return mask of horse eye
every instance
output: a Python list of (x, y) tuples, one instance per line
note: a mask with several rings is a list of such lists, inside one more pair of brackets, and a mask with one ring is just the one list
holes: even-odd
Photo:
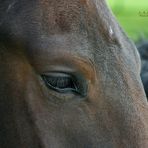
[(45, 83), (48, 88), (56, 91), (61, 93), (72, 92), (79, 94), (81, 94), (81, 91), (80, 84), (77, 79), (77, 78), (69, 74), (63, 73), (57, 73), (53, 72), (51, 73), (47, 73), (49, 74), (42, 75), (42, 77)]

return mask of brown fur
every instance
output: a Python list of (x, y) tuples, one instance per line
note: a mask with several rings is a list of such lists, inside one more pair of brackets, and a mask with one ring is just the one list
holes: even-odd
[[(3, 148), (147, 148), (148, 142), (148, 106), (141, 82), (140, 77), (140, 59), (135, 47), (127, 37), (118, 24), (108, 8), (104, 0), (13, 0), (0, 1), (0, 91), (0, 147)], [(72, 93), (65, 94), (48, 89), (40, 76), (51, 71), (60, 71), (68, 73), (79, 74), (84, 78), (88, 85), (87, 95), (85, 97)]]

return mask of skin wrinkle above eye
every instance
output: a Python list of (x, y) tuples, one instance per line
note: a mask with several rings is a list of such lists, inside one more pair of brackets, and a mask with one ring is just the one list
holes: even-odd
[[(85, 96), (87, 95), (88, 87), (89, 84), (93, 84), (95, 79), (95, 75), (91, 75), (96, 73), (91, 71), (94, 71), (94, 66), (90, 64), (93, 64), (91, 63), (87, 61), (87, 63), (84, 59), (82, 60), (81, 58), (68, 56), (69, 58), (65, 61), (62, 59), (57, 57), (52, 59), (53, 60), (50, 64), (48, 68), (48, 71), (44, 72), (44, 75), (49, 75), (49, 73), (66, 73), (71, 75), (75, 75), (77, 79), (78, 83), (80, 83), (82, 88), (79, 88), (79, 94), (83, 95), (81, 96)], [(66, 64), (66, 65), (56, 62), (59, 60), (60, 61), (64, 61)], [(78, 67), (79, 65), (79, 69)], [(72, 59), (74, 60), (71, 60)], [(68, 63), (68, 66), (67, 64)]]
[[(94, 81), (96, 77), (96, 73), (95, 66), (92, 61), (93, 60), (87, 59), (85, 58), (87, 57), (80, 57), (80, 55), (79, 55), (65, 51), (65, 52), (60, 53), (57, 55), (58, 54), (53, 54), (50, 59), (45, 57), (44, 59), (40, 56), (35, 57), (34, 58), (29, 60), (34, 60), (31, 63), (36, 63), (36, 65), (33, 65), (39, 73), (43, 74), (47, 74), (51, 72), (60, 72), (73, 73), (78, 71), (79, 72), (85, 75), (87, 79), (91, 81), (91, 82), (95, 82)], [(40, 59), (39, 59), (40, 57), (42, 58)], [(68, 58), (65, 58), (66, 57)], [(35, 59), (35, 62), (34, 61)], [(41, 61), (43, 62), (40, 62)]]
[[(78, 34), (67, 34), (61, 35), (57, 34), (59, 35), (54, 35), (46, 37), (44, 36), (37, 38), (38, 41), (31, 42), (28, 48), (28, 51), (27, 51), (30, 56), (34, 55), (35, 57), (35, 58), (45, 61), (45, 60), (49, 60), (49, 57), (56, 56), (62, 56), (67, 58), (68, 54), (76, 57), (78, 56), (82, 57), (81, 59), (85, 58), (87, 62), (87, 60), (91, 59), (92, 62), (94, 60), (94, 56), (91, 51), (93, 49), (88, 40), (86, 37)], [(51, 56), (49, 55), (53, 55)], [(57, 54), (58, 52), (58, 55)]]
[[(65, 61), (63, 60), (65, 62), (62, 66), (62, 63), (61, 65), (57, 63), (57, 67), (56, 65), (51, 65), (51, 69), (53, 68), (55, 70), (61, 70), (63, 72), (67, 72), (78, 73), (82, 75), (84, 75), (85, 78), (89, 80), (93, 83), (95, 79), (95, 75), (91, 75), (94, 74), (95, 74), (94, 66), (93, 65), (92, 66), (90, 62), (86, 62), (84, 59), (76, 57), (68, 57), (70, 58)], [(82, 66), (79, 66), (80, 65)]]

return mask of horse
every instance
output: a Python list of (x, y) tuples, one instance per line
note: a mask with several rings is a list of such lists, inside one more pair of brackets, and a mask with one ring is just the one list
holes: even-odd
[(119, 25), (107, 4), (105, 0), (7, 0), (0, 0), (0, 118), (0, 147), (3, 148), (147, 148), (148, 144), (148, 105), (140, 77), (141, 62), (136, 47)]

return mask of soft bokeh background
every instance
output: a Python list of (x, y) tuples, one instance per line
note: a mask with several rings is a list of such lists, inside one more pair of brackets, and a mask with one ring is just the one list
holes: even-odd
[(139, 40), (144, 39), (148, 39), (148, 0), (107, 0), (108, 4), (110, 5), (113, 12), (120, 24), (128, 34), (130, 38), (131, 38), (136, 42)]

